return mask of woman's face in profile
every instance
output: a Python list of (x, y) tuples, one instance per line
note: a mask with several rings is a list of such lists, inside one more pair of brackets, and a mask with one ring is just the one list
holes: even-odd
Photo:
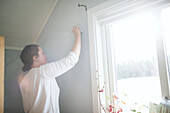
[(42, 65), (43, 65), (47, 63), (46, 56), (43, 51), (42, 48), (38, 47), (39, 50), (38, 55), (38, 60), (41, 66)]

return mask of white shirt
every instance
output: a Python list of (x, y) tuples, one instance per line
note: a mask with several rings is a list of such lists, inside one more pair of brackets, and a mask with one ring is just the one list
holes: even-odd
[(32, 68), (24, 77), (20, 84), (20, 86), (22, 97), (24, 109), (25, 113), (60, 113), (59, 106), (59, 94), (60, 90), (56, 81), (55, 78), (69, 70), (78, 62), (79, 58), (79, 56), (75, 53), (72, 50), (68, 55), (68, 56), (58, 61), (53, 62), (43, 65), (38, 68)]

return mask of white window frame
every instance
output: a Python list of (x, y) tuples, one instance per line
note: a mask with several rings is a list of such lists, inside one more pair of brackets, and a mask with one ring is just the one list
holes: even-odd
[[(105, 39), (107, 33), (101, 32), (103, 30), (107, 30), (104, 32), (108, 32), (106, 24), (123, 18), (134, 14), (141, 11), (152, 11), (152, 9), (155, 13), (155, 16), (157, 16), (157, 22), (159, 22), (158, 27), (157, 37), (156, 39), (157, 53), (159, 72), (160, 81), (162, 96), (162, 98), (166, 97), (170, 98), (169, 85), (169, 77), (167, 74), (167, 66), (166, 55), (162, 35), (162, 27), (160, 21), (161, 18), (158, 16), (160, 12), (158, 10), (163, 7), (170, 7), (170, 1), (168, 0), (110, 0), (106, 2), (90, 9), (88, 9), (88, 23), (89, 41), (90, 55), (91, 73), (92, 91), (93, 113), (101, 113), (100, 104), (99, 106), (97, 91), (98, 93), (98, 88), (96, 79), (98, 76), (98, 71), (102, 71), (104, 73), (106, 81), (108, 80), (110, 84), (110, 88), (109, 87), (110, 92), (114, 92), (110, 90), (114, 90), (115, 84), (111, 84), (116, 82), (114, 78), (110, 78), (113, 74), (115, 75), (116, 74), (116, 70), (111, 70), (114, 66), (114, 61), (113, 57), (109, 54), (110, 48), (107, 48), (106, 44), (110, 44), (106, 42), (110, 39)], [(102, 69), (98, 63), (102, 62), (105, 68)], [(105, 72), (105, 71), (107, 67), (108, 72)], [(102, 47), (100, 47), (99, 43), (101, 43)], [(108, 63), (106, 65), (104, 61)], [(113, 95), (111, 94), (106, 94), (109, 95)], [(133, 8), (136, 7), (135, 9)]]

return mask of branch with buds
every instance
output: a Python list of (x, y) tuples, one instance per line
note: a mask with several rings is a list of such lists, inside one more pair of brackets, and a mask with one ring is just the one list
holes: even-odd
[[(99, 77), (101, 76), (98, 75), (98, 71), (96, 71), (96, 72), (98, 76), (98, 78), (96, 78), (96, 79), (98, 83), (97, 88), (98, 88), (97, 91), (98, 96), (99, 100), (100, 107), (101, 107), (104, 112), (105, 113), (118, 113), (123, 112), (122, 106), (123, 108), (122, 104), (123, 105), (127, 104), (122, 100), (119, 98), (118, 97), (115, 93), (112, 97), (113, 100), (111, 102), (114, 104), (111, 104), (106, 107), (105, 108), (101, 101), (101, 94), (104, 93), (106, 85), (106, 82), (104, 82), (104, 84), (101, 88), (100, 85), (100, 81)], [(140, 109), (138, 110), (134, 109), (130, 109), (131, 112), (141, 113), (140, 110)], [(145, 105), (142, 106), (143, 107), (144, 107), (148, 109), (149, 107)], [(127, 97), (127, 94), (123, 92), (123, 95)], [(111, 100), (110, 97), (106, 96), (106, 98)], [(135, 103), (136, 105), (138, 104), (136, 103)], [(141, 106), (140, 106), (139, 108), (141, 108)]]
[[(98, 92), (99, 102), (100, 106), (105, 113), (109, 112), (110, 113), (118, 113), (123, 112), (122, 108), (119, 106), (115, 104), (113, 105), (109, 105), (108, 107), (104, 107), (101, 101), (101, 93), (103, 93), (106, 85), (106, 82), (104, 82), (104, 84), (102, 88), (100, 88), (100, 82), (99, 78), (96, 78), (96, 79), (98, 82), (98, 87), (97, 94)], [(113, 103), (118, 102), (118, 101), (123, 103), (124, 104), (126, 103), (124, 102), (119, 100), (119, 98), (115, 95), (113, 95)], [(97, 70), (96, 73), (98, 72)], [(109, 96), (108, 98), (110, 99)]]

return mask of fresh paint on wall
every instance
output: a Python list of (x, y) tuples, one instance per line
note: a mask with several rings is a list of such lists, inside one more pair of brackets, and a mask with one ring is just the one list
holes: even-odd
[(71, 33), (73, 26), (79, 24), (82, 29), (83, 29), (82, 38), (82, 47), (79, 61), (74, 68), (64, 74), (56, 79), (60, 88), (60, 107), (61, 113), (93, 113), (92, 104), (91, 78), (90, 67), (89, 46), (88, 34), (87, 17), (87, 13), (83, 7), (78, 7), (78, 3), (82, 4), (87, 5), (88, 8), (91, 7), (95, 6), (100, 3), (101, 3), (107, 0), (60, 0), (57, 4), (57, 5), (47, 23), (39, 38), (38, 42), (45, 51), (46, 54), (49, 61), (53, 61), (57, 59), (59, 59), (67, 55), (71, 49), (73, 45), (74, 41), (74, 37), (72, 33)]

